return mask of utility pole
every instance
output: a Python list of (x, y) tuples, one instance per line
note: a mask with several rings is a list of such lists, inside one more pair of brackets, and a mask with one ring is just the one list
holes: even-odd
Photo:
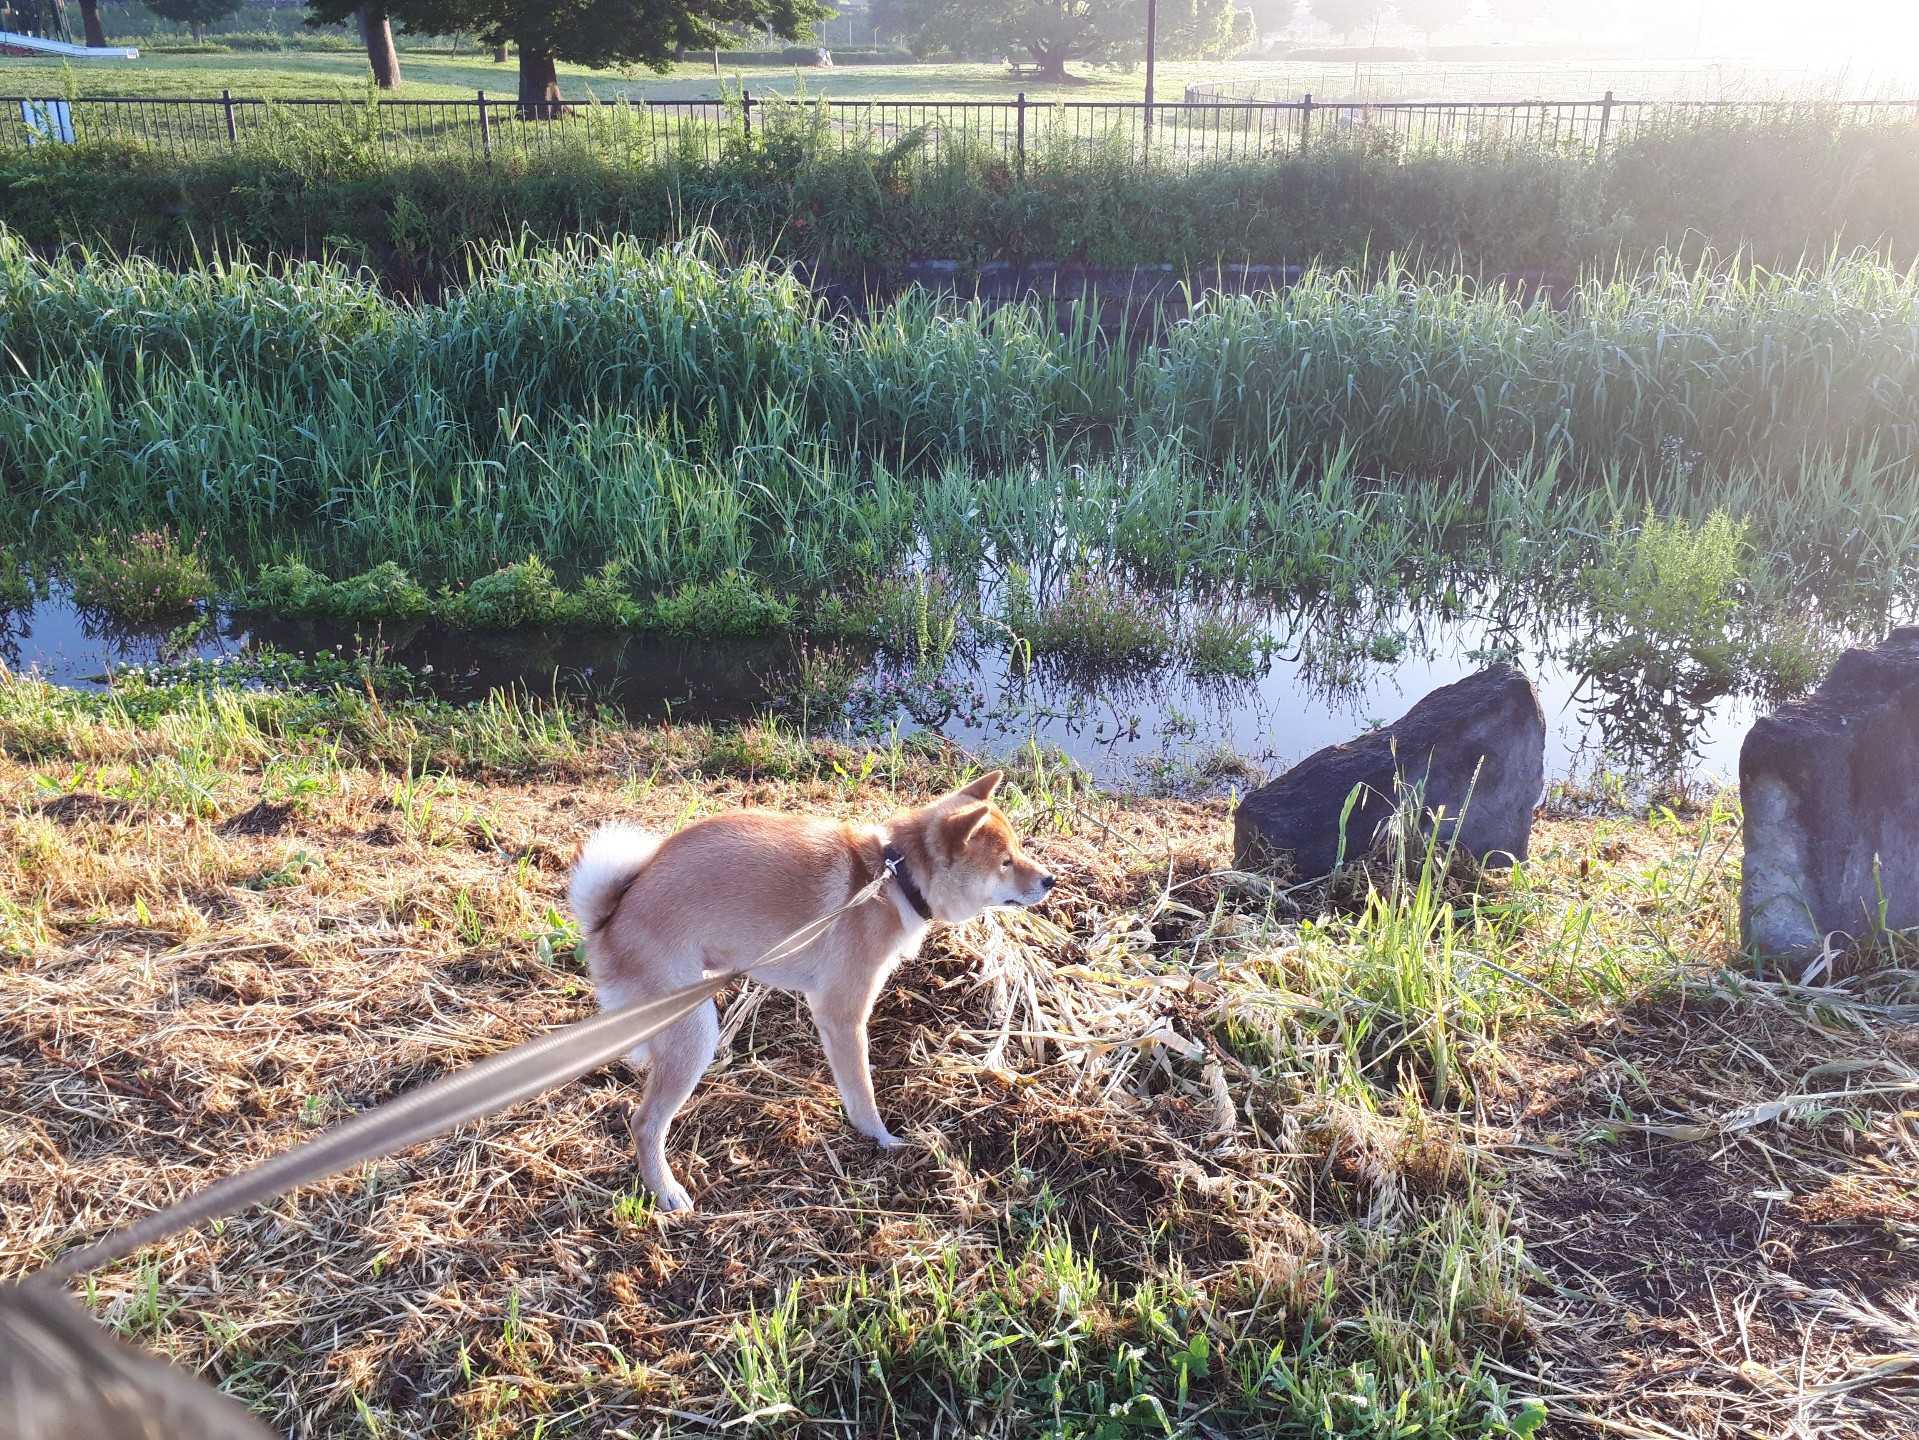
[(1150, 155), (1153, 141), (1157, 15), (1157, 0), (1147, 0), (1146, 14), (1145, 84), (1143, 117), (1145, 133), (1145, 152)]

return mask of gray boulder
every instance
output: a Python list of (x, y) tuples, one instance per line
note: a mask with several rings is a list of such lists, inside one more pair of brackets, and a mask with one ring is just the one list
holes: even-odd
[(1878, 648), (1847, 651), (1810, 699), (1782, 706), (1756, 723), (1741, 747), (1740, 773), (1745, 839), (1741, 903), (1742, 930), (1747, 949), (1771, 957), (1803, 957), (1818, 951), (1827, 935), (1866, 940), (1883, 925), (1895, 930), (1919, 927), (1919, 626), (1897, 630)]
[(1533, 812), (1543, 791), (1545, 719), (1530, 679), (1517, 669), (1501, 663), (1432, 692), (1391, 725), (1319, 751), (1243, 799), (1235, 814), (1235, 855), (1241, 867), (1288, 861), (1299, 878), (1315, 878), (1332, 872), (1340, 858), (1341, 814), (1356, 785), (1364, 787), (1345, 826), (1345, 859), (1365, 855), (1396, 804), (1395, 776), (1406, 786), (1422, 786), (1428, 835), (1434, 811), (1447, 817), (1440, 838), (1487, 864), (1502, 865), (1527, 856)]

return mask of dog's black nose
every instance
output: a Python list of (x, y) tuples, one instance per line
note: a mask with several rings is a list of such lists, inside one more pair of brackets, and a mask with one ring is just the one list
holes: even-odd
[(1041, 887), (1043, 891), (1050, 891), (1056, 885), (1056, 877), (1050, 874), (1046, 874), (1041, 877)]

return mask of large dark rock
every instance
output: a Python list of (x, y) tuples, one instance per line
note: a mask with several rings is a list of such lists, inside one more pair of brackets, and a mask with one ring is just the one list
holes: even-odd
[(1523, 673), (1510, 665), (1497, 665), (1428, 694), (1394, 724), (1318, 752), (1243, 799), (1235, 814), (1235, 854), (1242, 867), (1288, 861), (1299, 878), (1314, 878), (1332, 872), (1340, 857), (1341, 814), (1356, 785), (1364, 788), (1345, 824), (1347, 860), (1366, 854), (1396, 805), (1395, 776), (1406, 786), (1422, 786), (1428, 834), (1435, 812), (1444, 815), (1441, 841), (1457, 839), (1460, 851), (1495, 866), (1527, 857), (1533, 812), (1543, 790), (1545, 721), (1534, 687)]
[(1742, 933), (1749, 950), (1776, 957), (1807, 956), (1834, 933), (1852, 940), (1869, 939), (1882, 926), (1895, 930), (1919, 927), (1919, 626), (1897, 630), (1877, 649), (1847, 651), (1811, 698), (1787, 705), (1756, 723), (1742, 746), (1739, 766), (1745, 837), (1741, 905)]

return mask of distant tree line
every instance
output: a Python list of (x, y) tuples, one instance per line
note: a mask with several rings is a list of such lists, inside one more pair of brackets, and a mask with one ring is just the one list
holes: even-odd
[[(596, 68), (638, 65), (662, 71), (691, 51), (716, 51), (759, 36), (801, 41), (836, 13), (820, 0), (308, 0), (308, 25), (355, 24), (365, 44), (375, 84), (388, 90), (402, 78), (394, 35), (476, 34), (503, 61), (518, 52), (518, 114), (531, 120), (563, 114), (556, 65), (563, 60)], [(1146, 0), (865, 0), (861, 15), (867, 34), (905, 43), (917, 54), (1018, 59), (1032, 63), (1041, 77), (1065, 82), (1069, 63), (1131, 65), (1144, 57)], [(1392, 21), (1427, 38), (1483, 13), (1499, 25), (1526, 30), (1542, 25), (1576, 26), (1592, 14), (1591, 0), (1158, 0), (1158, 54), (1171, 59), (1222, 58), (1245, 49), (1259, 33), (1279, 33), (1307, 16), (1347, 40), (1376, 44), (1382, 25)], [(143, 0), (148, 9), (200, 36), (241, 9), (241, 0)], [(105, 45), (98, 0), (78, 0), (89, 45)]]

